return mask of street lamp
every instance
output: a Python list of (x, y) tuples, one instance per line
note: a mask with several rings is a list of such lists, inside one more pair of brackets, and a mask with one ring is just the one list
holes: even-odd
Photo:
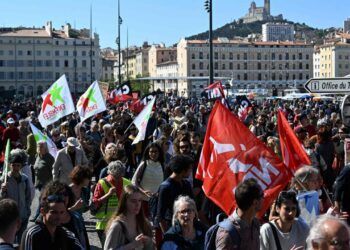
[(213, 50), (212, 31), (212, 0), (206, 0), (204, 5), (206, 10), (209, 14), (209, 83), (208, 85), (213, 83)]
[(122, 79), (121, 78), (121, 54), (120, 37), (120, 27), (122, 23), (122, 19), (120, 15), (120, 0), (118, 0), (118, 36), (116, 42), (118, 46), (118, 82), (119, 80), (118, 84), (121, 84)]

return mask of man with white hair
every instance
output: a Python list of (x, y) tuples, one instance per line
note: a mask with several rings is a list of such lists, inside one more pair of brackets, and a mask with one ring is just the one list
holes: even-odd
[(348, 250), (350, 249), (350, 233), (348, 225), (343, 221), (335, 217), (328, 215), (323, 215), (318, 218), (316, 222), (311, 229), (309, 235), (307, 239), (307, 249), (312, 250), (325, 250), (329, 249)]

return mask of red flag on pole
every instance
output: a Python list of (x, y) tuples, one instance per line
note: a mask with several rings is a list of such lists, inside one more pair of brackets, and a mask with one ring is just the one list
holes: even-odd
[(307, 154), (298, 139), (294, 132), (290, 126), (283, 113), (280, 109), (278, 112), (278, 130), (280, 139), (280, 143), (283, 160), (285, 165), (294, 173), (296, 170), (304, 165), (311, 165), (311, 162)]
[(208, 124), (199, 164), (197, 169), (196, 178), (203, 181), (203, 189), (204, 193), (229, 215), (233, 212), (236, 206), (234, 192), (237, 185), (246, 178), (255, 178), (261, 186), (264, 191), (264, 198), (261, 213), (262, 215), (281, 191), (287, 184), (291, 177), (283, 162), (258, 139), (249, 130), (246, 126), (223, 105), (217, 101), (211, 113)]

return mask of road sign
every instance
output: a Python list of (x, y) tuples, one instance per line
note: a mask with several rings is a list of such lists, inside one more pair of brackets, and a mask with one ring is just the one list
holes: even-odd
[(305, 89), (311, 93), (346, 93), (346, 92), (350, 93), (350, 78), (346, 78), (340, 77), (338, 78), (315, 78), (308, 80), (304, 86)]
[(341, 113), (343, 124), (349, 127), (350, 125), (350, 95), (346, 95), (348, 96), (345, 96), (342, 102), (341, 107)]

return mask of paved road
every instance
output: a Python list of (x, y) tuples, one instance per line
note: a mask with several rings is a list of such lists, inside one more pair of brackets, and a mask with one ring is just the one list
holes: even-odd
[[(88, 233), (89, 241), (91, 246), (91, 250), (97, 250), (102, 249), (101, 244), (99, 240), (98, 236), (95, 230), (95, 219), (91, 216), (89, 212), (87, 212), (83, 215), (85, 222), (86, 228)], [(38, 206), (39, 200), (39, 194), (41, 194), (37, 191), (36, 190), (35, 196), (32, 203), (31, 210), (31, 214), (34, 215)], [(30, 226), (34, 223), (29, 222), (29, 225), (27, 226)]]

